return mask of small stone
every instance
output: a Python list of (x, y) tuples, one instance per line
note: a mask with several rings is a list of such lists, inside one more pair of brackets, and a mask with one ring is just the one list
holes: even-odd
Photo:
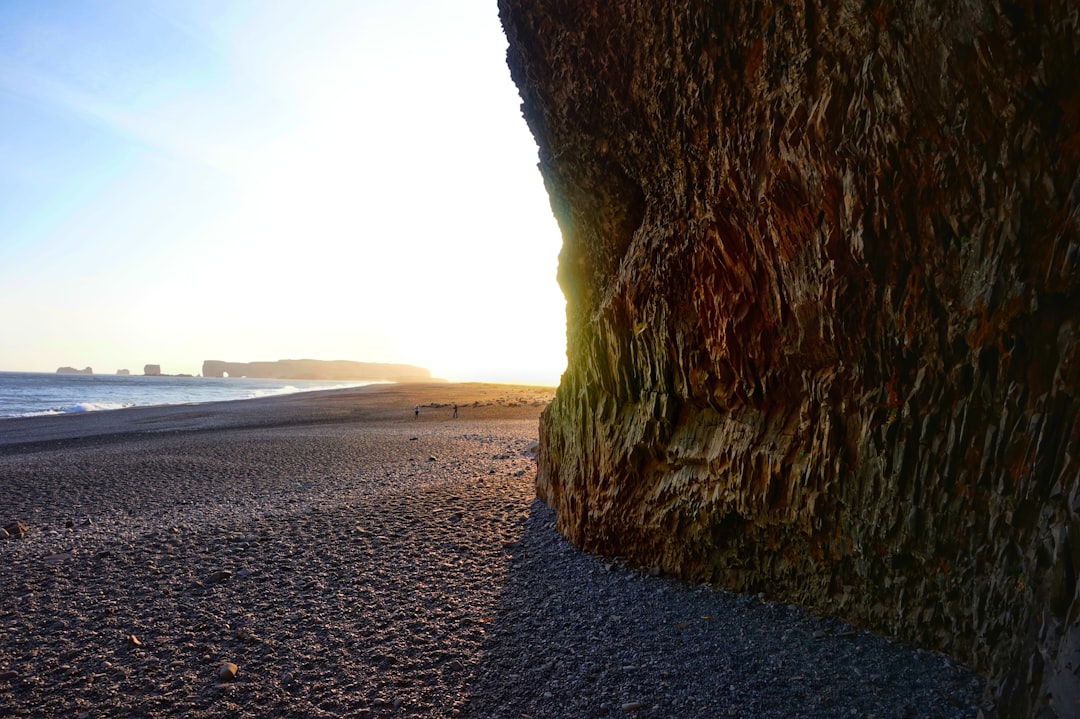
[(237, 676), (238, 668), (234, 663), (226, 662), (221, 665), (218, 671), (218, 676), (221, 681), (231, 681)]
[(10, 523), (4, 527), (9, 536), (19, 539), (23, 538), (29, 529), (28, 526), (19, 521)]
[(290, 684), (294, 681), (294, 676), (293, 672), (289, 671), (284, 671), (280, 676), (280, 680), (282, 684)]
[(131, 634), (126, 637), (127, 643), (133, 646), (141, 646), (142, 642), (138, 639), (136, 635)]
[(0, 681), (9, 681), (18, 677), (18, 672), (14, 670), (5, 670), (0, 672)]
[(642, 709), (642, 704), (639, 702), (626, 702), (621, 705), (622, 710), (628, 712), (636, 711)]
[(218, 570), (213, 573), (209, 576), (209, 581), (214, 582), (222, 582), (228, 580), (232, 576), (232, 572), (229, 570)]

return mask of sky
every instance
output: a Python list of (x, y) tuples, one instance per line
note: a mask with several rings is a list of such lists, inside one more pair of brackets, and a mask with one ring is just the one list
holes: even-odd
[(507, 44), (492, 0), (5, 0), (0, 3), (0, 370), (52, 372), (64, 365), (108, 373), (159, 363), (163, 372), (199, 374), (203, 360), (248, 361), (307, 358), (416, 364), (445, 379), (556, 384), (565, 366), (565, 301), (555, 279), (561, 238), (537, 166), (537, 150), (504, 59)]

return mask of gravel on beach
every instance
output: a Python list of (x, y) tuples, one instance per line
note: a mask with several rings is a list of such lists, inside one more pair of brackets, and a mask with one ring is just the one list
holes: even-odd
[(554, 514), (534, 497), (536, 421), (552, 390), (501, 386), (436, 384), (373, 388), (201, 406), (0, 421), (0, 524), (13, 530), (0, 543), (0, 716), (25, 717), (656, 717), (976, 717), (982, 684), (968, 669), (947, 657), (895, 643), (796, 607), (688, 583), (575, 550), (554, 531)]

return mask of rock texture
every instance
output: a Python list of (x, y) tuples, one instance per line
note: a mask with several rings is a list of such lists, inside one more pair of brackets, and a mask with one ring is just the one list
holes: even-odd
[(240, 363), (211, 360), (204, 361), (202, 371), (203, 377), (233, 377), (336, 380), (409, 381), (427, 381), (431, 379), (428, 369), (406, 365), (343, 361), (327, 361), (303, 359)]
[(540, 166), (564, 239), (558, 275), (568, 301), (568, 370), (542, 421), (537, 492), (558, 511), (559, 529), (581, 546), (696, 579), (811, 605), (855, 622), (957, 656), (984, 672), (1001, 716), (1073, 716), (1080, 696), (1080, 606), (1076, 582), (1080, 561), (1080, 123), (1080, 12), (1076, 2), (769, 2), (500, 0), (511, 70), (540, 151)]

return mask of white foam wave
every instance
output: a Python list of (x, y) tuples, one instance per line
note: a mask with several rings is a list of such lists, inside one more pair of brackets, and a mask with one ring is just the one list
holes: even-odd
[(255, 398), (288, 394), (295, 393), (301, 391), (300, 388), (291, 385), (287, 385), (282, 387), (258, 389), (254, 390), (250, 393), (250, 398)]
[(121, 409), (135, 406), (130, 403), (108, 402), (83, 402), (71, 406), (49, 409), (40, 411), (28, 412), (14, 415), (20, 417), (45, 416)]
[(84, 402), (62, 410), (67, 413), (78, 412), (85, 412), (121, 409), (133, 406), (131, 403), (109, 402)]

